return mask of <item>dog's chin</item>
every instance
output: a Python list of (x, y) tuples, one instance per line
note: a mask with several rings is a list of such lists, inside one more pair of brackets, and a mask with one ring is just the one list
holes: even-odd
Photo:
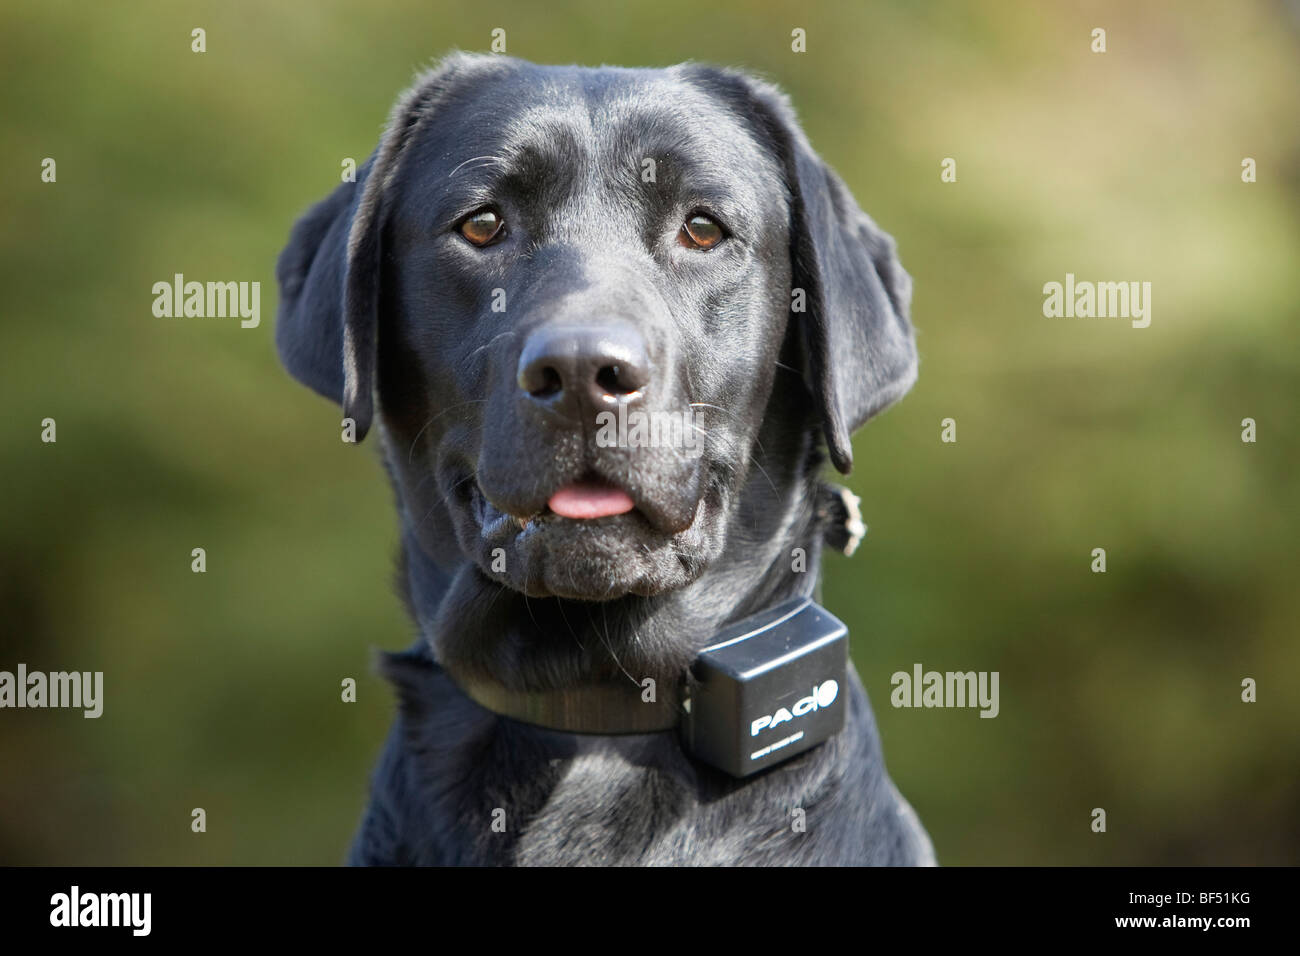
[(685, 530), (669, 533), (656, 529), (639, 510), (581, 521), (549, 513), (540, 514), (526, 521), (499, 511), (476, 489), (466, 518), (477, 526), (476, 562), (487, 577), (530, 597), (556, 597), (586, 601), (608, 601), (628, 595), (653, 596), (685, 586), (696, 580), (719, 549), (711, 547), (712, 510), (704, 497), (696, 501), (693, 520)]

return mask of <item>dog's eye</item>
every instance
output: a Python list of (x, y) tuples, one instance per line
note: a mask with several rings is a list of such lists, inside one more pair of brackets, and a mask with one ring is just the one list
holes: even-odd
[(705, 250), (711, 249), (720, 243), (726, 235), (722, 226), (712, 218), (701, 213), (695, 213), (688, 217), (684, 223), (678, 237), (679, 241), (683, 246)]
[(498, 213), (491, 209), (482, 209), (472, 214), (460, 224), (459, 231), (467, 240), (476, 246), (486, 246), (501, 235), (504, 225), (504, 221)]

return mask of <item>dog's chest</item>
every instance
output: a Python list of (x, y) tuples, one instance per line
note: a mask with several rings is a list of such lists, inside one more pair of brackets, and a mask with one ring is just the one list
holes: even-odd
[(737, 813), (738, 805), (749, 801), (734, 796), (703, 802), (693, 781), (673, 770), (631, 763), (615, 749), (596, 749), (564, 760), (561, 774), (542, 805), (522, 825), (514, 850), (514, 862), (521, 865), (619, 865), (674, 864), (712, 865), (738, 862), (762, 843), (769, 851), (784, 840), (788, 824), (779, 808), (749, 807), (750, 812)]
[(852, 702), (845, 730), (819, 747), (750, 778), (739, 781), (690, 760), (672, 733), (596, 737), (542, 730), (482, 711), (456, 690), (445, 674), (425, 661), (408, 659), (389, 670), (402, 692), (403, 711), (375, 777), (373, 798), (350, 859), (360, 863), (567, 865), (900, 864), (934, 862), (927, 837), (885, 773), (865, 696), (852, 671), (848, 688)]

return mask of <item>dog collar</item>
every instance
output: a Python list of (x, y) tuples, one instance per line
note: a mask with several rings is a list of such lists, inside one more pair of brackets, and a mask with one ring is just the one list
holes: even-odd
[(657, 732), (673, 729), (679, 723), (682, 701), (680, 687), (675, 685), (664, 690), (645, 688), (629, 680), (625, 683), (586, 684), (579, 688), (534, 692), (513, 692), (494, 683), (458, 681), (458, 686), (479, 705), (499, 715), (549, 729), (585, 734), (629, 734)]
[(848, 632), (844, 624), (807, 597), (794, 598), (732, 624), (719, 631), (693, 662), (689, 679), (671, 687), (656, 687), (650, 682), (588, 685), (578, 688), (541, 692), (512, 693), (497, 685), (478, 682), (458, 682), (462, 690), (478, 704), (499, 715), (549, 729), (571, 733), (609, 735), (679, 731), (683, 745), (694, 757), (741, 778), (808, 750), (838, 732), (845, 721)]

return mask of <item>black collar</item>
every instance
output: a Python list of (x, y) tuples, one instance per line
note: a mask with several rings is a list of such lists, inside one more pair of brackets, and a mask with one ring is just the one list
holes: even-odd
[(549, 729), (586, 734), (631, 734), (663, 731), (675, 728), (681, 719), (682, 686), (654, 687), (653, 700), (649, 699), (650, 691), (629, 678), (617, 683), (588, 684), (578, 687), (546, 691), (520, 692), (509, 691), (497, 683), (456, 681), (464, 693), (481, 706), (497, 714)]
[(683, 747), (694, 757), (741, 778), (806, 751), (839, 732), (844, 725), (849, 685), (847, 627), (808, 597), (795, 597), (722, 628), (695, 659), (687, 683), (661, 688), (648, 681), (583, 685), (572, 689), (526, 693), (508, 692), (498, 685), (458, 682), (465, 693), (488, 710), (526, 723), (564, 732), (605, 735), (651, 733), (679, 729)]
[[(690, 712), (691, 702), (685, 679), (665, 687), (649, 681), (644, 686), (629, 676), (617, 682), (589, 683), (573, 687), (542, 691), (510, 691), (496, 682), (463, 680), (452, 677), (463, 692), (479, 705), (499, 715), (549, 729), (573, 733), (605, 735), (648, 733), (675, 729)], [(696, 669), (723, 648), (737, 648), (743, 642), (794, 619), (809, 607), (818, 607), (807, 597), (797, 596), (720, 629), (696, 658)]]

